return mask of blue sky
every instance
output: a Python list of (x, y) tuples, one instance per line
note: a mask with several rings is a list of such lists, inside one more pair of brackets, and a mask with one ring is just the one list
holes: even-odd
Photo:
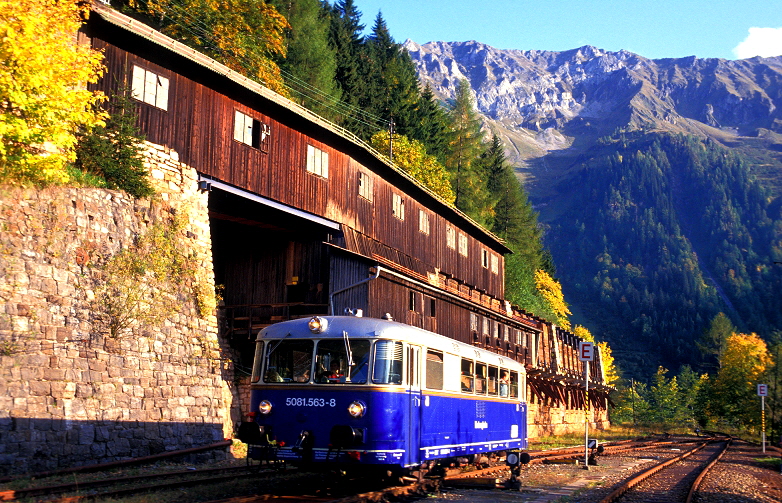
[(500, 49), (534, 49), (560, 51), (588, 45), (611, 51), (625, 49), (649, 58), (682, 57), (694, 55), (700, 58), (714, 57), (736, 59), (758, 55), (782, 55), (782, 0), (547, 0), (353, 0), (362, 15), (362, 22), (370, 30), (380, 9), (394, 39), (400, 43), (409, 38), (421, 44), (431, 41), (458, 41), (475, 40)]

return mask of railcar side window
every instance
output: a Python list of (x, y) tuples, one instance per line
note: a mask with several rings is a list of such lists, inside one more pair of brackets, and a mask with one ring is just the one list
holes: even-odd
[(279, 341), (269, 341), (266, 347), (266, 363), (263, 381), (267, 383), (300, 383), (309, 381), (312, 364), (313, 342), (308, 340), (281, 340)]
[(475, 385), (475, 389), (476, 393), (482, 394), (486, 394), (487, 388), (487, 368), (486, 364), (481, 363), (477, 363), (476, 366)]
[(402, 360), (403, 354), (402, 343), (397, 341), (380, 340), (375, 343), (373, 374), (372, 381), (377, 384), (401, 384), (402, 380)]
[(519, 382), (518, 373), (513, 370), (510, 374), (510, 397), (515, 398), (519, 397)]
[(474, 362), (466, 359), (462, 359), (461, 366), (461, 390), (464, 392), (473, 392), (474, 386)]
[(498, 393), (498, 368), (491, 365), (488, 369), (488, 394), (496, 396)]
[[(315, 383), (344, 384), (363, 384), (367, 382), (370, 347), (370, 342), (366, 340), (348, 339), (346, 344), (345, 339), (336, 339), (332, 340), (322, 340), (318, 342), (315, 363)], [(348, 348), (353, 361), (348, 356)]]
[(426, 387), (430, 389), (436, 389), (440, 390), (443, 389), (443, 353), (429, 350), (427, 351), (426, 366)]
[(510, 383), (509, 374), (507, 369), (500, 369), (499, 390), (501, 397), (509, 397), (509, 387)]

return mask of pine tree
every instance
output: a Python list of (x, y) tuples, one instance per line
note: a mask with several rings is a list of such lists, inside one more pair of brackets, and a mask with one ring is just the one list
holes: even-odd
[(456, 197), (455, 203), (458, 208), (464, 211), (480, 223), (487, 223), (491, 217), (491, 210), (489, 206), (489, 196), (485, 183), (485, 179), (479, 171), (477, 161), (483, 148), (482, 144), (483, 134), (479, 117), (474, 108), (469, 83), (465, 80), (461, 80), (458, 85), (455, 98), (449, 112), (451, 130), (448, 155), (446, 165), (451, 173), (453, 186)]
[(106, 188), (123, 190), (138, 198), (151, 196), (153, 192), (143, 160), (143, 148), (141, 142), (145, 139), (136, 126), (137, 115), (136, 107), (128, 96), (129, 90), (125, 89), (112, 96), (110, 101), (109, 116), (104, 126), (80, 133), (75, 166), (79, 169), (104, 179)]
[[(360, 23), (361, 13), (354, 4), (353, 0), (340, 0), (331, 7), (329, 40), (336, 56), (336, 65), (335, 80), (340, 90), (343, 102), (349, 107), (358, 107), (364, 88), (362, 80), (362, 56), (364, 40), (363, 34), (364, 26)], [(364, 129), (364, 120), (346, 113), (342, 118), (341, 123), (357, 135)]]
[(336, 109), (341, 93), (335, 81), (336, 67), (336, 55), (329, 42), (330, 19), (327, 11), (321, 5), (320, 0), (274, 0), (271, 2), (288, 21), (290, 27), (285, 34), (287, 56), (277, 60), (283, 75), (284, 80), (293, 98), (309, 109), (328, 119), (335, 121), (339, 119)]

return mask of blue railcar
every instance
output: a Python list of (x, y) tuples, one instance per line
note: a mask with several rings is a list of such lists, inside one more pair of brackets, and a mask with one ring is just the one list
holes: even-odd
[(390, 321), (360, 317), (338, 316), (287, 321), (267, 327), (258, 336), (252, 379), (252, 414), (262, 433), (262, 450), (277, 459), (300, 463), (332, 463), (341, 465), (372, 465), (386, 469), (400, 470), (483, 453), (527, 448), (527, 411), (524, 396), (526, 377), (524, 366), (515, 361), (412, 326)]

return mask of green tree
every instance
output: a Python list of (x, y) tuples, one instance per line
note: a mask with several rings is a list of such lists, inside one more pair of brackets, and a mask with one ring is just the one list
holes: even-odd
[(129, 90), (125, 89), (110, 98), (109, 116), (104, 126), (99, 126), (79, 134), (79, 142), (77, 146), (77, 157), (75, 165), (79, 169), (104, 179), (106, 188), (123, 190), (137, 198), (150, 196), (154, 192), (150, 184), (147, 170), (144, 166), (142, 141), (145, 139), (136, 126), (137, 115), (135, 106), (128, 96)]
[[(336, 66), (335, 79), (341, 93), (342, 100), (346, 107), (345, 113), (340, 121), (343, 125), (361, 137), (367, 138), (377, 130), (372, 120), (363, 114), (353, 111), (358, 109), (364, 88), (362, 80), (363, 76), (362, 59), (364, 38), (362, 34), (365, 26), (361, 23), (361, 13), (356, 7), (353, 0), (339, 0), (331, 7), (329, 39), (331, 47), (335, 50)], [(362, 137), (362, 132), (368, 124), (372, 130)]]
[(116, 4), (147, 17), (150, 23), (157, 25), (162, 32), (214, 58), (234, 70), (260, 81), (267, 87), (280, 94), (287, 95), (276, 59), (285, 56), (285, 31), (290, 25), (271, 3), (261, 0), (115, 0)]
[(103, 99), (102, 95), (86, 88), (86, 83), (95, 83), (103, 72), (102, 55), (86, 46), (77, 44), (75, 35), (88, 11), (84, 3), (73, 0), (0, 0), (0, 31), (2, 38), (0, 45), (0, 153), (0, 183), (63, 183), (69, 180), (67, 166), (75, 157), (76, 132), (81, 128), (91, 128), (101, 124), (105, 116), (95, 105)]
[(336, 67), (336, 55), (329, 43), (330, 20), (329, 11), (323, 8), (319, 0), (275, 0), (270, 2), (287, 20), (290, 26), (285, 32), (285, 40), (286, 54), (285, 58), (278, 56), (276, 60), (282, 72), (284, 81), (292, 96), (304, 106), (324, 117), (335, 121), (339, 119), (338, 110), (341, 93), (335, 81)]
[(679, 399), (679, 388), (677, 380), (675, 376), (670, 379), (665, 378), (668, 370), (662, 367), (659, 367), (652, 384), (647, 395), (647, 399), (650, 405), (651, 411), (650, 420), (655, 423), (659, 423), (664, 427), (668, 428), (674, 425), (678, 415)]
[(643, 419), (650, 417), (651, 407), (645, 398), (647, 388), (645, 384), (636, 382), (631, 379), (630, 383), (625, 382), (617, 387), (616, 391), (612, 393), (612, 399), (615, 403), (615, 407), (609, 409), (609, 416), (612, 423), (617, 424), (634, 424)]
[(447, 155), (449, 128), (446, 112), (435, 97), (428, 83), (421, 93), (411, 113), (412, 118), (409, 124), (404, 125), (403, 132), (412, 139), (420, 140), (426, 147), (427, 152), (435, 156), (441, 164), (445, 164)]
[(720, 312), (713, 318), (709, 327), (703, 334), (696, 344), (704, 357), (704, 365), (715, 367), (719, 367), (725, 348), (728, 337), (735, 333), (737, 329), (730, 320), (724, 313)]
[(708, 411), (712, 417), (735, 427), (755, 429), (759, 426), (760, 420), (757, 404), (756, 385), (764, 379), (772, 361), (765, 342), (755, 334), (735, 334), (728, 337), (720, 363), (720, 368), (712, 386)]
[(486, 187), (486, 177), (480, 172), (478, 160), (483, 150), (481, 124), (480, 119), (474, 107), (469, 83), (465, 80), (461, 80), (457, 87), (456, 96), (449, 111), (449, 115), (451, 131), (449, 142), (449, 150), (446, 165), (452, 176), (452, 183), (456, 197), (456, 206), (481, 223), (490, 223), (491, 217), (490, 196)]

